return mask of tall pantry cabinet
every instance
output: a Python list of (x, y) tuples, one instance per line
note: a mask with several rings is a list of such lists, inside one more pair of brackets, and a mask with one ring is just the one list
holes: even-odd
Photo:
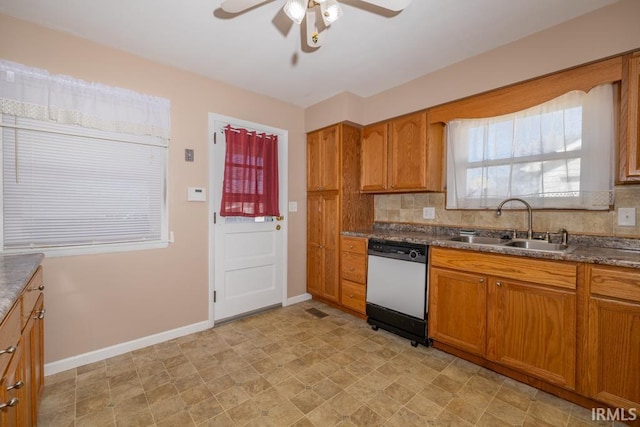
[(361, 129), (345, 123), (340, 123), (307, 134), (307, 291), (317, 299), (344, 308), (340, 300), (340, 233), (345, 230), (354, 230), (370, 226), (373, 222), (373, 195), (361, 194), (359, 190), (361, 139)]

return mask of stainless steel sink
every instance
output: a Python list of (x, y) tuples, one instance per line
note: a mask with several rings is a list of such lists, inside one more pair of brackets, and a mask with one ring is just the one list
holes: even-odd
[(456, 236), (449, 239), (449, 240), (454, 241), (468, 243), (472, 244), (491, 245), (499, 245), (507, 241), (499, 238), (478, 236), (472, 235), (459, 235), (461, 236)]
[(505, 243), (504, 242), (504, 246), (511, 247), (534, 250), (545, 251), (563, 252), (568, 250), (570, 246), (557, 243), (551, 243), (541, 240), (516, 240)]
[(449, 238), (450, 241), (481, 245), (486, 245), (500, 247), (508, 247), (536, 251), (563, 252), (569, 252), (574, 248), (564, 244), (556, 243), (552, 243), (542, 240), (531, 240), (527, 239), (523, 240), (519, 239), (513, 240), (502, 239), (495, 237), (489, 237), (470, 235), (460, 235)]

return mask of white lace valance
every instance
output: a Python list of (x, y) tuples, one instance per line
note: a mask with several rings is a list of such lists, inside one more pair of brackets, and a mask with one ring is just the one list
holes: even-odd
[(141, 94), (130, 90), (84, 81), (67, 76), (50, 74), (45, 70), (30, 67), (0, 59), (0, 113), (19, 117), (79, 126), (106, 131), (142, 136), (153, 136), (168, 141), (170, 134), (170, 103), (168, 99)]

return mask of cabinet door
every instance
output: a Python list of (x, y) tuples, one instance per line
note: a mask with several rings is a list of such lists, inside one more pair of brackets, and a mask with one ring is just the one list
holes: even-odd
[(332, 300), (338, 301), (339, 291), (339, 261), (338, 256), (339, 246), (338, 239), (339, 235), (338, 202), (337, 194), (317, 193), (308, 195), (307, 204), (308, 223), (307, 228), (307, 288), (310, 293)]
[(324, 271), (323, 294), (325, 298), (337, 301), (339, 297), (339, 276), (340, 272), (339, 263), (339, 209), (338, 194), (323, 195), (323, 263)]
[(323, 253), (322, 249), (323, 239), (323, 197), (321, 193), (310, 193), (307, 198), (307, 289), (309, 293), (316, 295), (322, 295), (323, 265)]
[(22, 362), (23, 357), (22, 352), (22, 345), (18, 345), (16, 351), (13, 355), (4, 376), (0, 382), (0, 404), (5, 405), (0, 411), (0, 426), (12, 427), (29, 426), (33, 425), (24, 415), (28, 413), (29, 409), (25, 400), (25, 392)]
[(322, 130), (320, 134), (321, 160), (320, 181), (322, 190), (338, 190), (339, 186), (340, 166), (339, 140), (340, 136), (339, 131), (339, 126), (333, 126), (333, 127)]
[(626, 59), (622, 84), (622, 121), (621, 125), (619, 177), (620, 181), (640, 181), (640, 53), (637, 53), (633, 56), (625, 57)]
[(378, 191), (387, 189), (388, 166), (388, 127), (386, 123), (364, 127), (362, 136), (361, 155), (361, 191)]
[(318, 191), (321, 187), (321, 154), (320, 135), (320, 131), (308, 134), (307, 139), (307, 191)]
[(567, 388), (575, 388), (576, 342), (576, 296), (574, 291), (564, 290), (521, 282), (491, 278), (488, 288), (488, 343), (487, 352), (488, 358), (510, 367)]
[(598, 297), (591, 297), (589, 303), (589, 311), (587, 353), (587, 362), (589, 377), (589, 396), (617, 407), (628, 408), (640, 408), (640, 304)]
[(486, 280), (484, 276), (439, 268), (431, 267), (429, 281), (429, 297), (428, 326), (429, 336), (435, 340), (474, 354), (484, 356), (486, 347)]
[(32, 310), (25, 314), (28, 320), (22, 334), (23, 351), (22, 356), (24, 391), (20, 402), (24, 402), (24, 410), (20, 412), (27, 425), (37, 425), (37, 420), (39, 404), (41, 398), (44, 385), (44, 312), (43, 295), (40, 295)]
[(307, 191), (337, 190), (339, 186), (339, 127), (338, 125), (308, 134), (307, 139)]
[(390, 122), (390, 133), (391, 145), (390, 156), (391, 166), (390, 185), (391, 189), (397, 191), (426, 189), (426, 181), (427, 132), (426, 123), (426, 113), (423, 112), (399, 118)]

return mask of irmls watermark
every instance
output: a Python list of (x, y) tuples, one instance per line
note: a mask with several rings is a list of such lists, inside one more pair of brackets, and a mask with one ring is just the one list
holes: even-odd
[(637, 408), (631, 408), (625, 411), (625, 410), (621, 408), (617, 408), (613, 409), (610, 408), (594, 407), (591, 414), (592, 421), (622, 421), (620, 422), (636, 421), (638, 418), (638, 413)]

